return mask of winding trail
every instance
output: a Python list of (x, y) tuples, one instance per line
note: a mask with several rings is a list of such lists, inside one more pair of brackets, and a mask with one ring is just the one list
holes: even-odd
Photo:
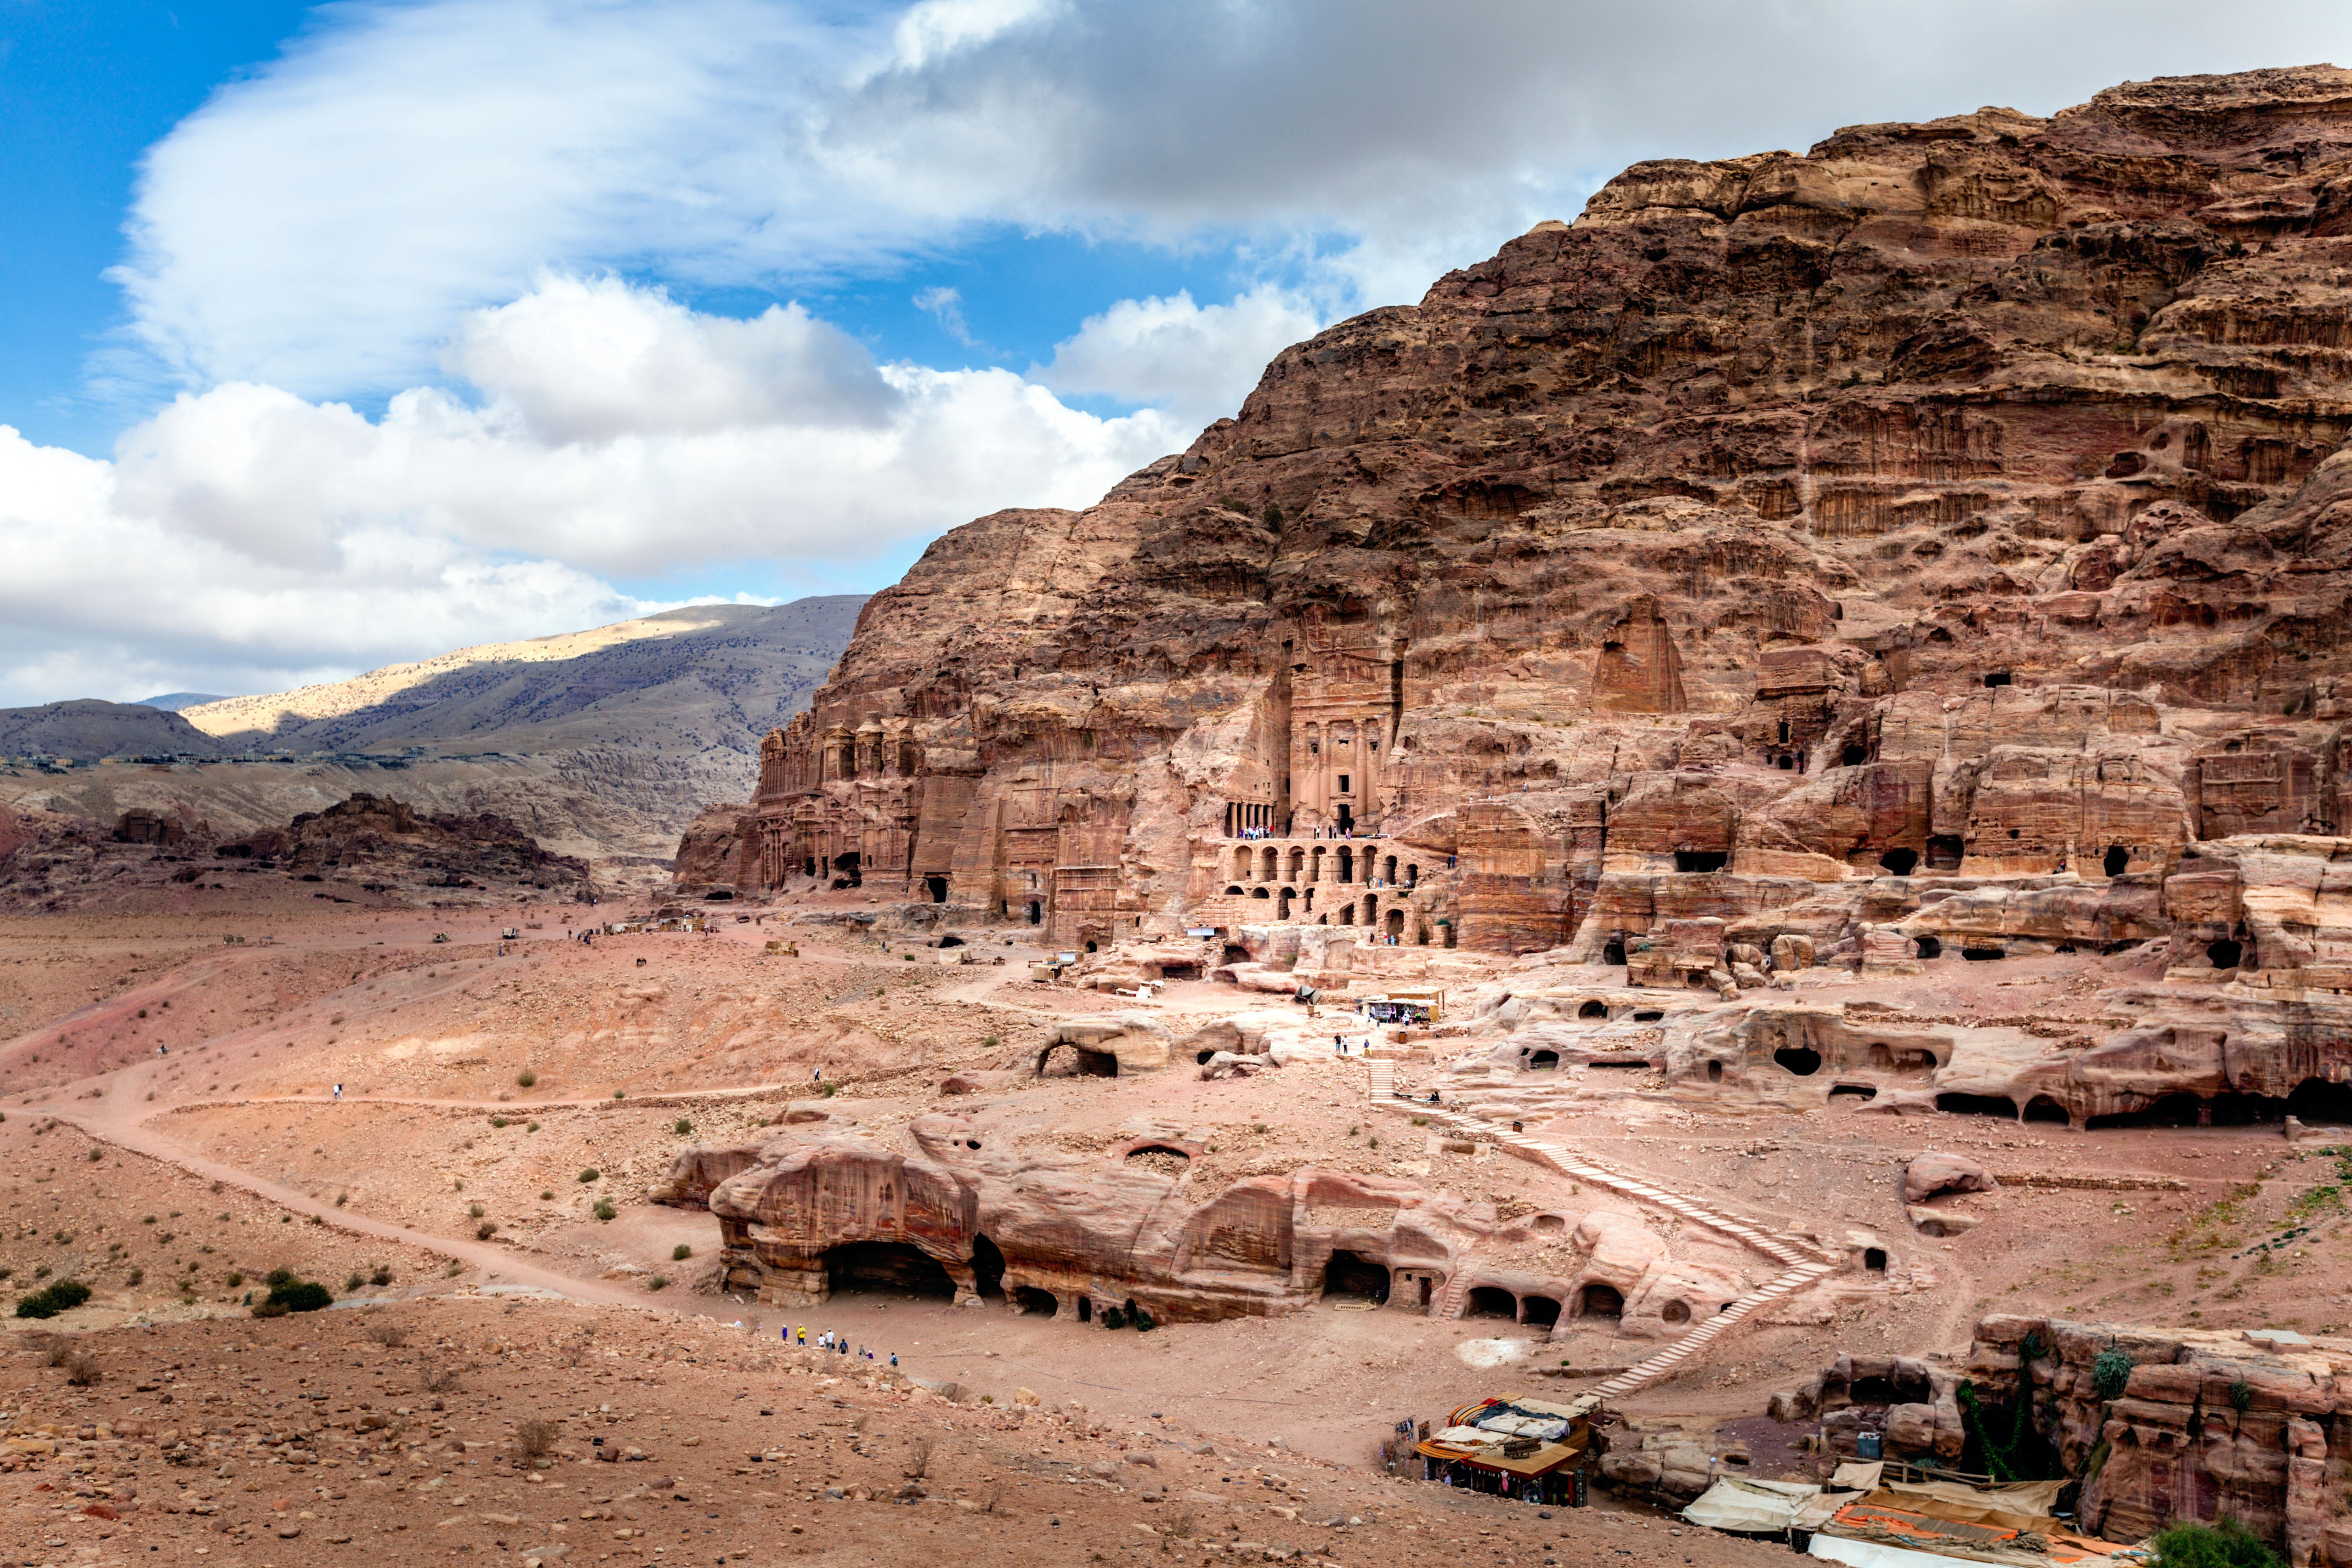
[[(644, 1290), (628, 1282), (581, 1278), (533, 1262), (494, 1244), (456, 1238), (353, 1213), (238, 1167), (204, 1156), (168, 1136), (152, 1124), (177, 1112), (207, 1106), (273, 1103), (338, 1104), (331, 1096), (235, 1096), (151, 1107), (142, 1097), (154, 1066), (144, 1063), (111, 1075), (104, 1093), (92, 1102), (28, 1104), (21, 1113), (46, 1115), (70, 1124), (96, 1140), (240, 1190), (346, 1233), (404, 1244), (476, 1268), (487, 1282), (533, 1287), (572, 1300), (601, 1305), (648, 1306)], [(382, 1096), (357, 1097), (340, 1103), (354, 1105), (414, 1105), (496, 1113), (744, 1099), (774, 1092), (781, 1085), (765, 1084), (727, 1089), (668, 1092), (617, 1102), (611, 1099), (498, 1102)], [(661, 1303), (677, 1312), (713, 1319), (734, 1316), (743, 1304), (727, 1297), (705, 1298), (682, 1292), (676, 1301)]]

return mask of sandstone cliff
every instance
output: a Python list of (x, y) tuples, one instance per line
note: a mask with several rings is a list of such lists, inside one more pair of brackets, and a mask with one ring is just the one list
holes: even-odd
[[(1575, 943), (1593, 959), (1677, 916), (1788, 923), (1832, 948), (1986, 878), (2025, 880), (1966, 909), (1980, 941), (2004, 933), (2120, 940), (2170, 932), (2161, 885), (2200, 840), (2336, 830), (2344, 685), (2352, 363), (2340, 269), (2352, 256), (2352, 72), (2313, 68), (2126, 85), (2044, 120), (2006, 110), (1841, 131), (1805, 153), (1639, 164), (1607, 184), (1573, 225), (1546, 223), (1408, 307), (1370, 311), (1278, 355), (1241, 412), (1082, 512), (1007, 511), (954, 530), (866, 609), (835, 675), (766, 747), (745, 886), (818, 874), (1047, 926), (1065, 944), (1198, 925), (1367, 925), (1402, 942), (1521, 952)], [(1860, 886), (1912, 882), (1865, 922)]]

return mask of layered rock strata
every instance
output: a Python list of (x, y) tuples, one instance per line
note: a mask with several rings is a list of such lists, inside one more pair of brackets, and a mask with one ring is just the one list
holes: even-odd
[[(767, 738), (740, 887), (819, 877), (1041, 928), (1064, 946), (1196, 927), (1350, 925), (1383, 943), (1608, 956), (1629, 938), (1695, 920), (1816, 941), (1900, 964), (1930, 940), (2125, 942), (2175, 935), (2168, 883), (2212, 841), (2335, 833), (2343, 808), (2347, 567), (2352, 374), (2338, 272), (2352, 252), (2352, 73), (2317, 68), (2129, 84), (2045, 120), (2005, 110), (1840, 131), (1805, 153), (1637, 164), (1601, 189), (1573, 225), (1548, 222), (1407, 306), (1359, 316), (1278, 355), (1240, 413), (1082, 511), (1010, 510), (953, 530), (864, 611), (849, 650), (809, 711)], [(2271, 953), (2225, 899), (2198, 911), (2196, 935)]]
[(657, 1200), (709, 1209), (722, 1223), (725, 1284), (782, 1305), (821, 1302), (835, 1290), (870, 1284), (1088, 1322), (1113, 1306), (1171, 1322), (1295, 1312), (1330, 1293), (1368, 1295), (1395, 1311), (1495, 1317), (1556, 1333), (1582, 1317), (1609, 1317), (1620, 1333), (1654, 1338), (1678, 1333), (1748, 1290), (1759, 1263), (1731, 1243), (1690, 1237), (1670, 1246), (1631, 1205), (1607, 1204), (1511, 1216), (1397, 1180), (1313, 1167), (1239, 1179), (1217, 1191), (1196, 1190), (1187, 1166), (1200, 1150), (1180, 1131), (1140, 1134), (1106, 1157), (995, 1145), (993, 1134), (970, 1117), (930, 1113), (899, 1134), (820, 1123), (751, 1145), (689, 1148), (679, 1154)]

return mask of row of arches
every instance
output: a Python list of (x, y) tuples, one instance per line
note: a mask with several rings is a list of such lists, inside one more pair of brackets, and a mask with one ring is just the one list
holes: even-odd
[[(2184, 1092), (2165, 1094), (2137, 1109), (2088, 1115), (2079, 1124), (2088, 1130), (2124, 1128), (2255, 1125), (2281, 1122), (2286, 1117), (2329, 1124), (2352, 1124), (2352, 1083), (2306, 1078), (2284, 1097), (2234, 1092), (2208, 1096)], [(2056, 1097), (2036, 1093), (2021, 1103), (2011, 1097), (1950, 1092), (1937, 1095), (1937, 1109), (1947, 1113), (1985, 1115), (2024, 1124), (2074, 1124), (2075, 1118)]]
[(1381, 853), (1377, 845), (1365, 845), (1360, 854), (1356, 846), (1344, 841), (1338, 843), (1239, 844), (1230, 852), (1230, 878), (1239, 882), (1330, 882), (1409, 887), (1418, 885), (1419, 863), (1402, 860), (1396, 853)]

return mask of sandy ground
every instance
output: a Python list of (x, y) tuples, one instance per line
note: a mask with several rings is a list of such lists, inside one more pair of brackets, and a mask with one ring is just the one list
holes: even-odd
[[(11, 1291), (71, 1277), (93, 1286), (92, 1302), (26, 1332), (68, 1333), (103, 1370), (82, 1389), (21, 1337), (4, 1404), (9, 1437), (116, 1416), (153, 1427), (0, 1476), (1, 1539), (29, 1543), (16, 1561), (293, 1563), (289, 1542), (368, 1545), (397, 1561), (572, 1543), (574, 1560), (904, 1561), (948, 1543), (977, 1561), (1083, 1561), (1257, 1542), (1354, 1562), (1429, 1546), (1527, 1563), (1572, 1552), (1712, 1563), (1769, 1549), (1684, 1532), (1624, 1504), (1549, 1518), (1379, 1473), (1379, 1438), (1487, 1393), (1569, 1394), (1661, 1348), (1587, 1319), (1555, 1335), (1496, 1318), (1444, 1322), (1336, 1297), (1294, 1317), (1120, 1332), (866, 1291), (793, 1315), (716, 1292), (713, 1219), (644, 1201), (679, 1146), (755, 1135), (800, 1102), (882, 1130), (932, 1109), (971, 1115), (996, 1138), (1092, 1151), (1143, 1128), (1180, 1129), (1200, 1145), (1196, 1186), (1314, 1162), (1417, 1180), (1477, 1203), (1570, 1206), (1573, 1183), (1491, 1150), (1453, 1155), (1402, 1105), (1369, 1105), (1361, 1061), (1332, 1061), (1207, 1083), (1185, 1069), (1123, 1079), (1026, 1078), (985, 1094), (940, 1096), (948, 1073), (1021, 1064), (1055, 1017), (1107, 1010), (1107, 998), (1030, 984), (1028, 946), (977, 945), (978, 967), (849, 928), (718, 917), (714, 934), (567, 940), (578, 907), (379, 912), (285, 898), (227, 921), (181, 910), (0, 919), (0, 1159), (9, 1207), (0, 1254)], [(1984, 1116), (1757, 1110), (1612, 1088), (1533, 1131), (1768, 1222), (1869, 1230), (1892, 1255), (1885, 1281), (1861, 1281), (1827, 1321), (1761, 1322), (1624, 1403), (1622, 1417), (1746, 1442), (1764, 1471), (1797, 1458), (1754, 1429), (1767, 1397), (1846, 1351), (1956, 1355), (1986, 1311), (2330, 1332), (2352, 1319), (2338, 1164), (2267, 1127), (2074, 1132)], [(1887, 998), (1919, 1014), (2096, 1016), (2101, 988), (2146, 979), (2113, 960), (2063, 958), (2000, 967), (1938, 965)], [(1981, 1223), (1941, 1239), (1912, 1232), (1899, 1205), (1902, 1166), (1929, 1146), (1972, 1155), (2010, 1179), (2000, 1191), (1951, 1201)], [(834, 1331), (913, 1375), (959, 1385), (961, 1402), (792, 1370), (779, 1330)], [(616, 1467), (558, 1456), (544, 1472), (511, 1464), (513, 1423), (532, 1416), (649, 1453)], [(246, 1296), (271, 1269), (318, 1280), (363, 1310), (257, 1322)], [(918, 1435), (945, 1468), (917, 1505), (808, 1497), (814, 1479), (888, 1495)], [(1176, 1030), (1269, 999), (1205, 984), (1175, 986), (1151, 1009)], [(173, 1467), (152, 1438), (205, 1410), (202, 1458)], [(428, 1363), (466, 1367), (439, 1413), (417, 1383)], [(251, 1439), (315, 1428), (316, 1468)], [(2030, 1185), (2030, 1180), (2121, 1179), (2121, 1191)]]

